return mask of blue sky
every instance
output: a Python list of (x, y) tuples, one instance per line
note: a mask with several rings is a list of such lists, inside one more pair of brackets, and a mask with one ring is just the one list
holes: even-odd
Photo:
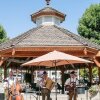
[[(46, 5), (45, 0), (1, 0), (0, 3), (0, 23), (5, 29), (7, 33), (8, 37), (12, 38), (18, 36), (18, 35), (23, 33), (34, 27), (36, 27), (37, 26), (33, 23), (32, 23), (30, 15), (35, 12), (36, 12), (41, 9), (45, 7)], [(92, 4), (100, 3), (100, 0), (51, 0), (51, 2), (50, 6), (62, 12), (67, 15), (66, 18), (66, 19), (61, 25), (61, 27), (63, 27), (71, 31), (72, 32), (77, 34), (77, 30), (79, 18), (81, 18), (82, 15), (86, 9), (87, 8)]]

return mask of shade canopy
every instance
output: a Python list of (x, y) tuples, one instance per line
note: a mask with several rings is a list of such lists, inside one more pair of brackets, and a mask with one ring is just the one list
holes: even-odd
[(23, 64), (21, 65), (24, 66), (30, 66), (28, 65), (33, 66), (31, 65), (38, 66), (47, 66), (52, 67), (56, 65), (57, 66), (69, 64), (80, 63), (93, 63), (91, 61), (87, 60), (74, 56), (61, 52), (57, 51), (52, 51), (54, 52), (50, 52), (44, 55), (34, 59)]

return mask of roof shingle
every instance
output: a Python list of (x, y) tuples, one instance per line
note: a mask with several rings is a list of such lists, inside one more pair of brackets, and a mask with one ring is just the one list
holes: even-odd
[(86, 39), (83, 37), (76, 34), (74, 34), (67, 30), (63, 28), (56, 26), (50, 25), (52, 26), (42, 26), (35, 28), (32, 29), (19, 36), (8, 41), (4, 43), (0, 44), (0, 50), (4, 49), (11, 48), (13, 44), (16, 47), (28, 47), (43, 46), (86, 46), (97, 49), (100, 49), (100, 46), (92, 42), (87, 39)]

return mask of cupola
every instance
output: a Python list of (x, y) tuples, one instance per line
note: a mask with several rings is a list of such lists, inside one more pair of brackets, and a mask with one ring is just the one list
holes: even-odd
[(64, 21), (65, 19), (65, 17), (66, 15), (62, 13), (57, 10), (52, 8), (53, 7), (49, 7), (49, 4), (50, 0), (46, 0), (47, 4), (47, 7), (44, 8), (37, 12), (32, 14), (31, 16), (31, 20), (35, 23), (38, 25), (36, 26), (45, 25), (58, 25)]

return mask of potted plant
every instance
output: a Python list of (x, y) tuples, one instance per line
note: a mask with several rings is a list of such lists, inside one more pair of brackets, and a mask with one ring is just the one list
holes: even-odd
[(96, 85), (94, 85), (89, 88), (89, 92), (90, 98), (94, 97), (94, 95), (95, 97), (98, 92), (98, 86)]

